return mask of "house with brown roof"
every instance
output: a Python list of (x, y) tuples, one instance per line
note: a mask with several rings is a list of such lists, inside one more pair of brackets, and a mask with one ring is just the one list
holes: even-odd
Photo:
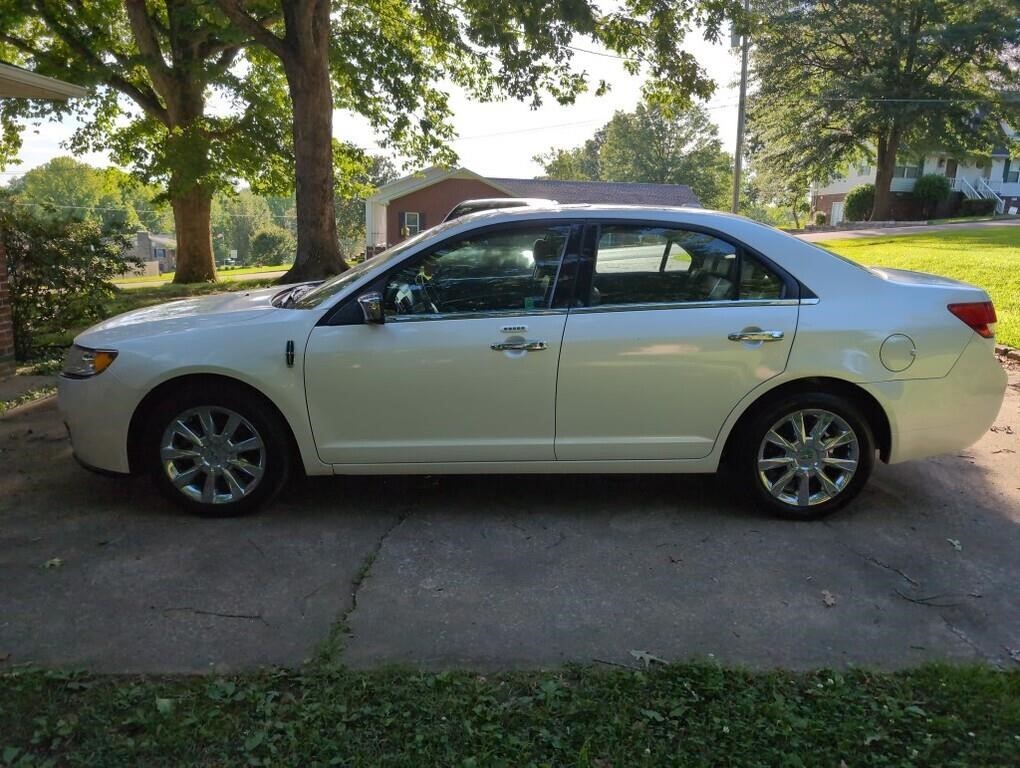
[(504, 197), (523, 198), (543, 198), (566, 204), (588, 203), (593, 204), (680, 206), (701, 207), (701, 203), (688, 185), (590, 181), (571, 181), (485, 177), (466, 168), (449, 168), (431, 167), (383, 185), (366, 202), (366, 245), (370, 252), (390, 246), (442, 221), (454, 206), (466, 200)]

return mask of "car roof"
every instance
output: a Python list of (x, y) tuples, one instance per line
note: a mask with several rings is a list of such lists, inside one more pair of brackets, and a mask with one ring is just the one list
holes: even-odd
[(596, 204), (578, 203), (568, 204), (536, 201), (531, 205), (478, 211), (467, 214), (458, 219), (464, 223), (479, 222), (487, 219), (494, 223), (539, 217), (553, 213), (567, 218), (606, 217), (616, 216), (624, 218), (662, 217), (692, 223), (699, 219), (704, 219), (705, 223), (714, 222), (717, 226), (722, 219), (735, 222), (745, 222), (762, 226), (750, 219), (739, 215), (696, 207), (686, 207)]

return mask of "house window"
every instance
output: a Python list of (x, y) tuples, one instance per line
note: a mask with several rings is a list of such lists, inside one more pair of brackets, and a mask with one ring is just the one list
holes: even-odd
[(921, 165), (917, 165), (896, 165), (893, 174), (894, 178), (902, 178), (915, 179), (921, 176)]
[[(1005, 181), (1008, 183), (1015, 183), (1020, 182), (1020, 160), (1011, 161), (1007, 160), (1006, 163), (1006, 168)], [(1012, 169), (1015, 164), (1016, 168)]]
[(403, 215), (404, 221), (402, 227), (402, 236), (409, 237), (418, 234), (421, 230), (421, 216), (419, 212), (405, 212)]

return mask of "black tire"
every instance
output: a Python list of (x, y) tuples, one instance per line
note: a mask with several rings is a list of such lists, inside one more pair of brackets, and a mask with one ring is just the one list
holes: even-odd
[[(853, 402), (835, 395), (820, 392), (795, 394), (765, 405), (737, 438), (741, 443), (736, 453), (736, 472), (743, 487), (747, 488), (758, 506), (779, 517), (797, 520), (818, 519), (834, 512), (851, 502), (866, 484), (874, 465), (876, 446), (870, 424)], [(791, 461), (789, 451), (770, 440), (766, 444), (766, 435), (778, 425), (781, 438), (797, 434), (796, 413), (801, 413), (809, 439), (803, 450), (795, 451), (796, 458)], [(848, 427), (856, 441), (828, 449), (824, 447), (835, 442), (835, 435), (844, 434), (843, 427)], [(817, 439), (810, 436), (813, 426), (825, 426), (825, 413), (837, 417)], [(804, 476), (808, 478), (807, 494), (800, 493)], [(846, 469), (855, 458), (857, 467), (851, 472)], [(789, 472), (796, 473), (783, 484)], [(763, 470), (759, 470), (759, 459), (763, 459)], [(843, 466), (832, 466), (829, 462), (840, 462)], [(764, 469), (774, 463), (780, 466)], [(808, 504), (802, 503), (806, 495)]]
[[(141, 446), (145, 469), (159, 489), (167, 498), (191, 512), (204, 517), (230, 517), (253, 513), (270, 503), (284, 487), (291, 473), (293, 461), (292, 443), (287, 426), (276, 410), (265, 400), (243, 387), (217, 384), (212, 386), (190, 387), (159, 402), (148, 415)], [(227, 431), (230, 413), (241, 418), (235, 429), (236, 443), (221, 443), (222, 452), (213, 466), (214, 503), (193, 497), (198, 485), (205, 487), (205, 479), (209, 474), (198, 463), (204, 459), (183, 459), (175, 462), (172, 470), (162, 454), (168, 429), (177, 419), (188, 413), (187, 426), (193, 427), (196, 435), (201, 436), (201, 413), (210, 416), (214, 421), (213, 438), (222, 438), (215, 430)], [(254, 436), (261, 444), (261, 449), (242, 453), (234, 460), (229, 459), (233, 445), (238, 445)], [(197, 467), (196, 483), (188, 483), (182, 491), (171, 479), (171, 470), (180, 480)], [(246, 473), (242, 465), (262, 470), (253, 483), (255, 475)], [(235, 490), (226, 479), (227, 473), (244, 492)], [(175, 445), (181, 438), (177, 433), (170, 442)]]

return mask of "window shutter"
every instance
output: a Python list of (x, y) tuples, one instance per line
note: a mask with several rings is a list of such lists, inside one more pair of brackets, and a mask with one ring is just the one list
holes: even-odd
[(1008, 155), (1004, 160), (1003, 173), (1003, 182), (1008, 182), (1008, 178), (1011, 167), (1011, 159)]
[(398, 223), (397, 240), (403, 240), (406, 236), (406, 213), (402, 211), (398, 213)]
[(425, 216), (425, 212), (419, 212), (418, 217), (419, 231), (423, 231), (426, 229)]

